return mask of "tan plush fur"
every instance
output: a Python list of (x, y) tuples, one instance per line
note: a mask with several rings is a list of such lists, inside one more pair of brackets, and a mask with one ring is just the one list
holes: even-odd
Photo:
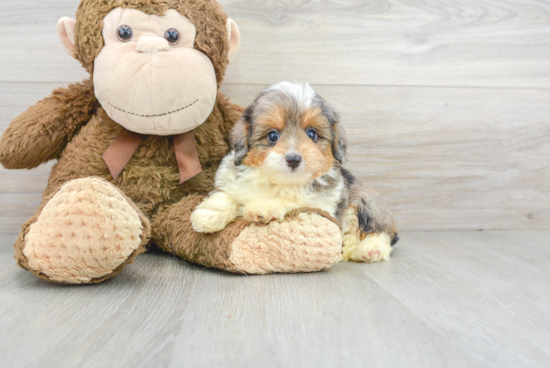
[[(335, 223), (327, 223), (326, 218), (331, 217), (328, 213), (321, 211), (314, 211), (304, 212), (300, 211), (290, 211), (286, 216), (287, 221), (281, 222), (272, 222), (269, 226), (261, 225), (254, 225), (244, 229), (234, 242), (230, 260), (238, 269), (248, 273), (263, 274), (278, 272), (292, 273), (303, 272), (313, 272), (329, 268), (340, 260), (341, 238), (339, 234), (339, 225)], [(277, 248), (272, 246), (273, 242), (278, 244)], [(327, 231), (311, 231), (312, 229), (325, 230)]]
[[(149, 136), (138, 149), (118, 179), (114, 181), (102, 156), (121, 129), (120, 125), (110, 119), (95, 99), (93, 83), (89, 80), (56, 91), (13, 121), (0, 141), (0, 162), (7, 168), (31, 168), (53, 159), (59, 160), (53, 169), (40, 206), (33, 217), (24, 224), (15, 245), (15, 256), (19, 265), (46, 280), (65, 283), (97, 283), (114, 276), (151, 244), (156, 244), (159, 248), (193, 262), (234, 272), (243, 272), (239, 267), (253, 269), (245, 261), (247, 252), (232, 260), (235, 239), (240, 238), (239, 249), (253, 249), (257, 237), (251, 228), (246, 236), (240, 234), (249, 224), (244, 221), (234, 223), (221, 233), (214, 235), (198, 234), (192, 230), (189, 216), (204, 195), (213, 190), (215, 173), (223, 157), (229, 152), (229, 133), (244, 111), (219, 93), (212, 113), (204, 123), (194, 131), (203, 173), (179, 186), (179, 176), (172, 137)], [(209, 57), (215, 67), (218, 87), (222, 81), (228, 61), (227, 16), (214, 0), (83, 0), (77, 13), (76, 38), (77, 57), (92, 75), (94, 60), (103, 47), (102, 20), (112, 9), (121, 6), (140, 10), (148, 14), (162, 15), (169, 9), (175, 9), (190, 19), (197, 28), (196, 48)], [(331, 220), (321, 216), (311, 222), (295, 221), (295, 227), (304, 227), (298, 232), (311, 234), (311, 240), (301, 244), (304, 255), (310, 249), (318, 249), (317, 239), (331, 239), (335, 241), (318, 262), (313, 258), (309, 271), (325, 269), (341, 252), (341, 239)], [(268, 227), (267, 232), (273, 236), (272, 251), (264, 253), (264, 257), (271, 257), (280, 244), (288, 244), (293, 233), (277, 234), (278, 229)], [(91, 222), (77, 222), (80, 211), (88, 216), (96, 216)], [(292, 271), (294, 263), (286, 268), (281, 260), (275, 270)], [(55, 237), (61, 234), (61, 240), (74, 233), (75, 241), (56, 241)], [(107, 235), (118, 240), (109, 242), (101, 237)], [(100, 265), (92, 265), (92, 258), (100, 260)], [(75, 193), (87, 193), (80, 198)], [(256, 261), (266, 263), (260, 256)], [(136, 223), (136, 213), (141, 224)]]
[(29, 267), (47, 276), (54, 281), (68, 283), (85, 283), (106, 276), (125, 262), (142, 244), (143, 240), (147, 241), (150, 230), (144, 228), (149, 222), (142, 223), (139, 210), (133, 206), (121, 192), (109, 183), (97, 178), (86, 178), (71, 181), (64, 185), (54, 197), (47, 203), (36, 222), (32, 224), (25, 238), (26, 246), (23, 251)]

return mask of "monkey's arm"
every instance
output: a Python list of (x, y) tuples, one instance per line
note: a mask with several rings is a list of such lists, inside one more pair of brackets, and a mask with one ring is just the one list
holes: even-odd
[(58, 158), (67, 144), (82, 125), (89, 121), (97, 105), (97, 101), (95, 97), (93, 84), (90, 79), (83, 82), (54, 90), (52, 95), (42, 100), (12, 121), (0, 140), (0, 162), (6, 169), (32, 169), (47, 161)]

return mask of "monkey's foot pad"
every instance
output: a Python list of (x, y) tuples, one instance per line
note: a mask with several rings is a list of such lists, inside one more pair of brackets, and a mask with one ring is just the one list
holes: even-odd
[(236, 268), (240, 271), (252, 274), (313, 272), (330, 268), (340, 260), (342, 249), (342, 240), (340, 227), (328, 214), (317, 211), (297, 210), (287, 215), (285, 222), (272, 222), (267, 226), (252, 225), (245, 228), (233, 242), (230, 260)]
[(106, 278), (126, 263), (139, 251), (142, 240), (143, 226), (138, 212), (119, 190), (111, 184), (98, 178), (76, 179), (65, 184), (47, 204), (35, 223), (31, 225), (29, 232), (25, 237), (24, 255), (28, 260), (29, 267), (52, 281), (75, 284), (80, 283), (88, 283), (96, 279)]

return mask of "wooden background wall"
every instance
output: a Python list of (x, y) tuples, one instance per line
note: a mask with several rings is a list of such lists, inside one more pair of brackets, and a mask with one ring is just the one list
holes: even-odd
[[(243, 40), (241, 51), (229, 69), (223, 89), (235, 102), (245, 105), (265, 86), (283, 80), (308, 81), (341, 112), (350, 138), (351, 168), (367, 183), (384, 194), (402, 230), (471, 229), (529, 229), (550, 227), (550, 1), (531, 0), (223, 0), (224, 8), (240, 27)], [(86, 75), (80, 65), (65, 54), (55, 32), (56, 21), (63, 16), (74, 16), (78, 0), (1, 0), (0, 8), (0, 131), (4, 130), (11, 120), (56, 87), (84, 79)], [(33, 171), (0, 171), (0, 232), (15, 232), (37, 207), (51, 167), (49, 163)]]

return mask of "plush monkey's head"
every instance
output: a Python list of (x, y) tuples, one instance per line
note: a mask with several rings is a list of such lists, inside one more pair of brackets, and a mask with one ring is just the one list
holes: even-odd
[(223, 11), (216, 0), (82, 0), (77, 13), (77, 19), (62, 18), (58, 24), (59, 36), (68, 53), (77, 58), (93, 77), (96, 97), (109, 116), (128, 130), (143, 134), (172, 135), (188, 132), (202, 124), (212, 112), (219, 87), (230, 59), (240, 46), (240, 34), (237, 26)]

